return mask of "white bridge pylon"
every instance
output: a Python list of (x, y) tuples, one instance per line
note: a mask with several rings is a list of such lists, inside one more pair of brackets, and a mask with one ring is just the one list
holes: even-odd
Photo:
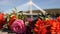
[(32, 14), (32, 5), (38, 9), (45, 15), (46, 13), (46, 11), (45, 11), (38, 6), (34, 3), (33, 4), (32, 0), (31, 1), (24, 4), (17, 7), (17, 8), (21, 9), (19, 7), (23, 6), (30, 5), (30, 14)]
[[(24, 7), (25, 6), (30, 6), (30, 14), (32, 14), (32, 6), (36, 7), (38, 9), (45, 15), (46, 13), (46, 11), (45, 11), (38, 6), (34, 3), (33, 4), (32, 0), (30, 0), (30, 1), (24, 4), (20, 5), (16, 7), (18, 10), (19, 12), (22, 6)], [(15, 9), (10, 9), (13, 10)], [(27, 14), (26, 12), (25, 14)], [(10, 11), (10, 10), (9, 9), (9, 11)], [(6, 10), (6, 12), (7, 12), (7, 11)]]

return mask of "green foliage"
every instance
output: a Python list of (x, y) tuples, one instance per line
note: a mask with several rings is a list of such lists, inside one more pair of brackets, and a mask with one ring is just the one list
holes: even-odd
[(18, 19), (21, 19), (25, 21), (26, 19), (26, 17), (22, 12), (19, 16), (18, 14)]

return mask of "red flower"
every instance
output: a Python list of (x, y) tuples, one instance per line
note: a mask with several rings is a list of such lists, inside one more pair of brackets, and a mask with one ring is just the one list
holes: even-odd
[(11, 17), (9, 21), (9, 24), (11, 30), (11, 27), (12, 23), (16, 20), (16, 16), (15, 15), (11, 15)]
[(58, 23), (57, 26), (57, 31), (56, 29), (57, 33), (58, 34), (60, 34), (60, 23)]
[(45, 34), (47, 32), (46, 27), (44, 24), (45, 23), (41, 20), (39, 18), (37, 22), (36, 22), (34, 30), (35, 34)]
[(4, 23), (5, 25), (5, 21), (4, 18), (5, 20), (4, 15), (2, 12), (0, 15), (0, 29), (3, 28)]
[(36, 28), (34, 28), (34, 32), (36, 32), (37, 34), (38, 30), (37, 28)]
[(57, 19), (60, 23), (60, 15), (59, 17), (57, 17), (56, 21)]

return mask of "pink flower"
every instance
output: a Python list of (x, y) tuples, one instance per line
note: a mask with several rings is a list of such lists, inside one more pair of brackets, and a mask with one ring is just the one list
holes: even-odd
[(32, 22), (32, 18), (26, 18), (27, 21)]
[(23, 20), (15, 20), (11, 26), (12, 31), (17, 33), (21, 33), (20, 34), (25, 32), (26, 28), (24, 23)]

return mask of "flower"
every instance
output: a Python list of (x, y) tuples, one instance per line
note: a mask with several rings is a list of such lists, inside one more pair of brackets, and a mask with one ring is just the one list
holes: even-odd
[(24, 23), (23, 20), (17, 19), (19, 20), (15, 20), (11, 26), (11, 30), (14, 32), (21, 34), (25, 32), (26, 28)]
[(34, 33), (37, 34), (45, 34), (47, 32), (46, 27), (41, 19), (38, 18), (38, 20), (35, 25), (34, 29)]
[(9, 26), (11, 30), (11, 27), (12, 23), (16, 20), (16, 16), (15, 15), (11, 15), (11, 17), (9, 21)]
[(5, 23), (4, 13), (0, 13), (0, 29), (4, 27), (3, 26), (6, 22)]
[(32, 22), (32, 18), (27, 18), (25, 19), (29, 22)]

